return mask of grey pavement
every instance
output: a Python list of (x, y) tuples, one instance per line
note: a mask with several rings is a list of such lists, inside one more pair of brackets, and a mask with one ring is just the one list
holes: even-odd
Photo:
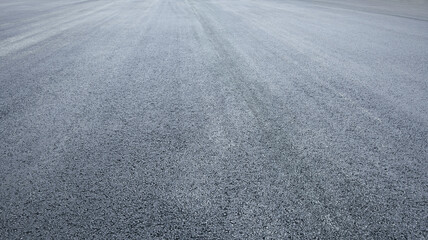
[(19, 0), (0, 0), (0, 239), (382, 239), (427, 239), (428, 232), (428, 2), (424, 0), (305, 1), (289, 0)]

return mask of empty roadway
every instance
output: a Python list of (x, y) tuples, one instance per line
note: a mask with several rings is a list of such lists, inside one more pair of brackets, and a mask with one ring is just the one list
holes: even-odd
[(0, 0), (0, 239), (288, 239), (427, 239), (428, 233), (428, 9), (425, 0), (370, 1), (220, 0), (62, 0)]

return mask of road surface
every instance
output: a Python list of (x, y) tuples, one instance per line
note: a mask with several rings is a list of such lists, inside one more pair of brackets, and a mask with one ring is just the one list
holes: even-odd
[(426, 239), (428, 235), (428, 21), (426, 1), (375, 1), (213, 0), (63, 0), (0, 0), (0, 239), (288, 239)]

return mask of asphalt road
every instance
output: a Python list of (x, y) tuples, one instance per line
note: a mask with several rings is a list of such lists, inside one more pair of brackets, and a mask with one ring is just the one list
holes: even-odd
[(428, 239), (428, 10), (426, 1), (402, 2), (345, 1), (237, 0), (110, 0), (103, 1), (55, 0), (0, 0), (0, 239), (263, 239), (335, 239)]

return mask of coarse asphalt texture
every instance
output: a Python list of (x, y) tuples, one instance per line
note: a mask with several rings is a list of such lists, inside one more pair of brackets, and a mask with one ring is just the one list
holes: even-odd
[(428, 235), (428, 9), (426, 0), (399, 1), (273, 0), (0, 0), (0, 239), (372, 239), (426, 239)]

